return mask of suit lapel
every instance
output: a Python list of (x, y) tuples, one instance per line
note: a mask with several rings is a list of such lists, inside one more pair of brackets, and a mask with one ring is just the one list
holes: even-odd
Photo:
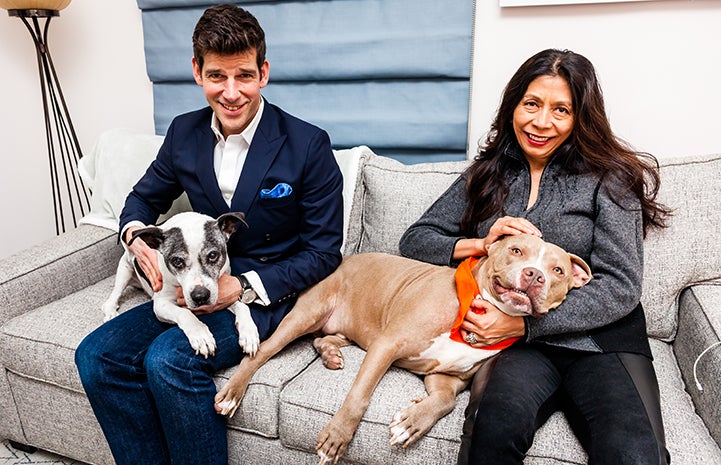
[(231, 211), (249, 212), (260, 188), (261, 183), (270, 167), (277, 156), (286, 138), (285, 134), (280, 132), (278, 116), (274, 108), (266, 101), (265, 108), (247, 155), (231, 205)]

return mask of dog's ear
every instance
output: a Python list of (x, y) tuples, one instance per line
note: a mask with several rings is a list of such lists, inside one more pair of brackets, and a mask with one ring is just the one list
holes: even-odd
[(225, 236), (226, 240), (237, 230), (238, 226), (242, 224), (245, 228), (249, 227), (245, 220), (245, 215), (241, 212), (232, 212), (221, 215), (217, 220), (218, 226), (221, 231)]
[(573, 254), (569, 253), (569, 256), (571, 260), (573, 275), (574, 287), (579, 288), (583, 286), (589, 282), (593, 277), (589, 265), (581, 258)]
[(164, 236), (163, 232), (159, 227), (151, 226), (133, 231), (131, 239), (129, 244), (137, 238), (141, 239), (150, 247), (154, 249), (158, 249), (162, 244), (164, 240)]
[(492, 249), (501, 242), (505, 239), (509, 237), (509, 235), (502, 235), (493, 242), (487, 246), (487, 255), (490, 254), (490, 250)]

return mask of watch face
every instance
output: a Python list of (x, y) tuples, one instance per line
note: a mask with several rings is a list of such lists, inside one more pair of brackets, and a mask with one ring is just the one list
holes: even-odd
[(241, 302), (245, 304), (247, 304), (251, 303), (256, 300), (257, 296), (257, 293), (252, 289), (245, 289), (241, 297)]

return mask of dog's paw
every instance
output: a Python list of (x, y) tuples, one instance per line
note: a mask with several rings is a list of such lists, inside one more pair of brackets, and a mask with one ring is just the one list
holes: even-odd
[(316, 446), (316, 450), (321, 459), (319, 464), (328, 463), (329, 460), (336, 464), (345, 452), (354, 434), (358, 424), (354, 422), (349, 422), (338, 419), (336, 414), (320, 433), (318, 436), (318, 441)]
[(110, 320), (118, 315), (117, 311), (119, 307), (116, 303), (108, 301), (103, 304), (101, 308), (104, 316), (103, 321), (106, 322)]
[(247, 387), (247, 382), (239, 380), (235, 374), (221, 389), (215, 396), (214, 401), (214, 408), (217, 413), (231, 418), (239, 407)]
[(334, 460), (323, 452), (324, 451), (318, 450), (317, 453), (319, 457), (319, 460), (318, 465), (325, 465), (332, 462)]
[(252, 357), (257, 353), (260, 342), (258, 330), (255, 324), (247, 325), (243, 325), (236, 323), (236, 327), (239, 335), (239, 344), (243, 349), (245, 353)]
[(215, 404), (215, 408), (216, 412), (220, 414), (220, 415), (232, 417), (236, 410), (237, 410), (238, 404), (233, 398), (229, 400), (222, 401)]
[(413, 400), (411, 405), (395, 414), (389, 426), (390, 432), (390, 445), (399, 445), (405, 448), (418, 440), (430, 430), (431, 428), (439, 419), (437, 405), (427, 401), (428, 397), (423, 397), (425, 398)]
[(314, 347), (321, 357), (322, 362), (325, 367), (332, 370), (344, 369), (344, 361), (343, 356), (340, 350), (341, 345), (339, 336), (333, 335), (328, 335), (328, 336), (316, 338), (313, 342)]
[(390, 445), (404, 444), (410, 437), (410, 433), (408, 431), (405, 426), (401, 426), (402, 420), (400, 412), (394, 414), (393, 421), (390, 426), (390, 432), (391, 436), (390, 441)]
[(216, 343), (212, 334), (206, 325), (198, 321), (198, 324), (184, 330), (192, 348), (195, 350), (196, 355), (200, 354), (206, 359), (210, 356), (214, 355), (216, 347)]

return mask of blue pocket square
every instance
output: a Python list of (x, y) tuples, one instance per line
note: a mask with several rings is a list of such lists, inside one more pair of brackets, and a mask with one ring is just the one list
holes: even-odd
[(288, 196), (292, 193), (292, 188), (289, 184), (285, 183), (280, 183), (271, 189), (262, 189), (260, 192), (260, 199), (273, 198), (280, 198)]

